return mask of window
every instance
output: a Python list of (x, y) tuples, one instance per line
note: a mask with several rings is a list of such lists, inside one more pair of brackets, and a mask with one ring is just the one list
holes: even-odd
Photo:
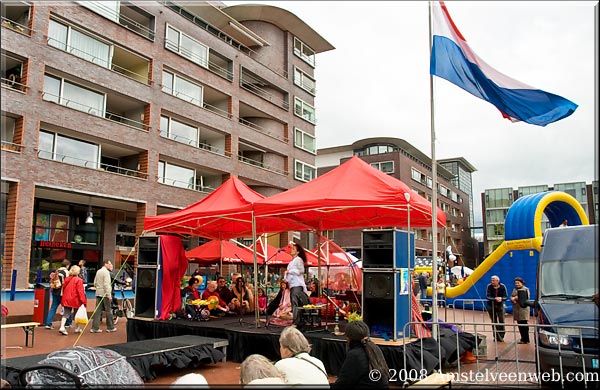
[(198, 147), (198, 135), (199, 133), (198, 128), (181, 122), (166, 116), (161, 116), (160, 129), (160, 133), (162, 137), (169, 138), (178, 142)]
[(295, 179), (302, 181), (308, 182), (316, 177), (316, 168), (301, 161), (297, 160), (295, 162)]
[(299, 98), (295, 97), (294, 113), (298, 116), (312, 123), (312, 124), (316, 124), (315, 111), (314, 107), (305, 102)]
[(54, 20), (50, 20), (49, 26), (48, 41), (49, 45), (68, 52), (86, 60), (110, 69), (111, 59), (111, 47), (110, 45), (92, 37), (69, 26), (60, 23)]
[(426, 179), (426, 176), (416, 169), (415, 168), (411, 168), (411, 178), (416, 181), (420, 183), (424, 184)]
[(101, 93), (82, 87), (60, 78), (45, 74), (44, 77), (44, 90), (43, 99), (67, 106), (90, 114), (103, 117), (105, 109), (105, 95)]
[(433, 186), (433, 181), (431, 177), (427, 176), (426, 180), (427, 186), (427, 187), (431, 189)]
[(440, 184), (439, 187), (439, 192), (442, 196), (447, 197), (448, 197), (449, 189), (444, 186)]
[(99, 145), (71, 138), (55, 133), (41, 130), (39, 138), (39, 157), (45, 159), (49, 159), (71, 164), (95, 169), (99, 168), (99, 161), (100, 149)]
[(1, 138), (2, 144), (7, 143), (13, 145), (16, 122), (15, 118), (6, 115), (2, 112), (1, 119), (1, 128), (0, 126), (1, 134)]
[(295, 84), (310, 93), (315, 95), (316, 91), (316, 83), (314, 79), (309, 76), (301, 70), (295, 67), (294, 68), (294, 84)]
[(316, 154), (316, 141), (315, 137), (295, 127), (295, 136), (294, 141), (295, 146), (299, 148), (307, 151), (311, 153)]
[(375, 168), (383, 172), (384, 173), (389, 174), (394, 173), (394, 162), (392, 161), (387, 161), (385, 162), (381, 162), (371, 163), (370, 165)]
[(453, 201), (458, 202), (458, 194), (455, 192), (451, 190), (450, 191), (450, 196)]
[(203, 106), (203, 87), (183, 78), (176, 74), (163, 70), (163, 80), (162, 91), (198, 106)]
[(181, 32), (171, 26), (167, 25), (165, 47), (170, 50), (177, 53), (182, 56), (199, 65), (208, 69), (208, 47), (198, 42), (192, 38)]
[(158, 181), (161, 183), (167, 184), (175, 187), (191, 189), (195, 189), (195, 170), (176, 165), (163, 161), (159, 161)]
[(315, 67), (315, 51), (313, 50), (301, 41), (298, 38), (294, 37), (294, 54), (313, 67)]

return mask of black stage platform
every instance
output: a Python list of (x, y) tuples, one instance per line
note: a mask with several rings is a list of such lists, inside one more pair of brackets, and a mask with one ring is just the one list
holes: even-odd
[[(228, 340), (227, 354), (230, 360), (240, 363), (250, 354), (261, 354), (274, 361), (280, 360), (278, 339), (283, 328), (271, 325), (267, 329), (263, 321), (257, 329), (254, 316), (246, 316), (241, 324), (230, 317), (212, 318), (208, 321), (193, 321), (182, 319), (159, 321), (134, 317), (127, 320), (127, 341), (147, 340), (164, 337), (187, 335), (193, 335), (218, 338)], [(441, 363), (455, 363), (466, 350), (473, 350), (476, 338), (470, 333), (459, 333), (458, 338), (452, 330), (440, 328), (440, 349), (434, 338), (402, 340), (396, 342), (373, 339), (381, 348), (390, 369), (407, 369), (426, 370), (429, 375), (438, 365), (438, 353), (441, 353)], [(330, 375), (337, 375), (345, 358), (346, 352), (345, 336), (337, 336), (328, 331), (322, 329), (305, 331), (305, 335), (312, 345), (311, 355), (320, 359)], [(340, 321), (340, 330), (344, 331), (346, 321)]]
[[(186, 335), (173, 337), (157, 338), (151, 342), (145, 341), (137, 341), (100, 347), (112, 350), (125, 357), (146, 383), (156, 377), (156, 369), (169, 367), (184, 368), (195, 368), (202, 364), (216, 363), (225, 359), (225, 353), (220, 350), (226, 347), (228, 340), (205, 337)], [(2, 360), (2, 375), (13, 387), (19, 387), (18, 377), (21, 370), (36, 365), (47, 357), (47, 353), (29, 356)]]

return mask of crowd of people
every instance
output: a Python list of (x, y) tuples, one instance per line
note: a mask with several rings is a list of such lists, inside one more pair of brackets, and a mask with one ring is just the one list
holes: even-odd
[[(283, 329), (279, 337), (279, 344), (280, 360), (273, 361), (260, 354), (249, 354), (241, 364), (239, 382), (243, 387), (280, 386), (306, 386), (312, 388), (345, 388), (352, 386), (375, 388), (386, 388), (389, 384), (389, 369), (381, 350), (370, 338), (370, 330), (367, 324), (360, 320), (349, 322), (346, 326), (346, 355), (339, 372), (335, 378), (331, 377), (327, 372), (323, 362), (311, 354), (312, 346), (306, 337), (294, 324)], [(179, 387), (183, 385), (197, 387), (208, 387), (209, 383), (203, 375), (196, 373), (188, 373), (179, 378), (172, 383), (172, 387)], [(379, 377), (375, 377), (371, 374), (375, 370), (383, 374)]]
[[(101, 333), (100, 324), (104, 315), (108, 332), (115, 332), (116, 328), (113, 322), (112, 307), (116, 299), (114, 295), (114, 284), (125, 286), (131, 284), (131, 278), (122, 278), (115, 275), (111, 259), (103, 259), (103, 266), (96, 272), (92, 286), (88, 286), (88, 272), (85, 260), (80, 260), (77, 265), (72, 265), (70, 260), (64, 259), (59, 268), (50, 273), (50, 293), (52, 300), (44, 325), (46, 329), (54, 329), (53, 322), (59, 307), (63, 306), (62, 314), (58, 331), (62, 335), (68, 335), (67, 328), (71, 327), (77, 310), (82, 306), (87, 307), (86, 287), (95, 290), (96, 306), (93, 314), (90, 332), (95, 333)], [(79, 334), (82, 330), (81, 324), (77, 324), (74, 331)]]

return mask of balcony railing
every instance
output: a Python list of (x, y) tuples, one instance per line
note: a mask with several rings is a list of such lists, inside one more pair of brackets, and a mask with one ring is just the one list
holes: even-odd
[(15, 143), (2, 140), (1, 143), (1, 149), (4, 150), (9, 151), (13, 151), (19, 153), (21, 153), (24, 147), (22, 144), (17, 144)]
[(30, 87), (17, 81), (17, 79), (11, 78), (1, 78), (1, 81), (2, 87), (6, 87), (17, 91), (24, 92)]
[(242, 80), (240, 84), (241, 84), (242, 88), (247, 90), (252, 93), (259, 96), (264, 99), (286, 110), (290, 109), (289, 108), (289, 103), (287, 99), (278, 97), (274, 95), (259, 87), (251, 81), (256, 81), (251, 78), (248, 80), (246, 79), (247, 75), (244, 75), (244, 80)]
[[(131, 127), (138, 129), (142, 129), (148, 132), (152, 127), (141, 122), (133, 120), (115, 113), (109, 112), (108, 110), (102, 111), (95, 107), (88, 106), (74, 100), (65, 98), (48, 92), (42, 92), (42, 98), (47, 101), (56, 103), (79, 111), (88, 113), (88, 114), (103, 118)], [(46, 96), (50, 96), (56, 99), (47, 99)], [(75, 103), (75, 107), (68, 105), (71, 103)], [(84, 108), (82, 110), (78, 107)]]
[[(140, 171), (107, 164), (96, 161), (83, 159), (75, 157), (38, 149), (36, 149), (38, 158), (49, 160), (82, 167), (85, 168), (109, 172), (124, 176), (133, 177), (144, 179), (148, 179), (148, 174)], [(44, 157), (44, 153), (49, 156), (53, 156), (53, 158)]]
[(175, 42), (166, 38), (165, 41), (165, 48), (183, 57), (188, 59), (198, 65), (207, 69), (213, 73), (230, 81), (233, 80), (233, 72), (230, 71), (211, 61), (210, 60), (210, 49), (207, 49), (207, 57), (202, 57), (195, 53), (184, 47), (180, 47), (177, 42)]
[(252, 159), (242, 156), (238, 155), (238, 160), (245, 164), (252, 165), (265, 170), (275, 173), (283, 175), (288, 175), (286, 174), (288, 173), (283, 170), (269, 166), (263, 165), (265, 164), (261, 161), (256, 160)]
[(25, 35), (30, 36), (32, 31), (29, 27), (25, 26), (3, 16), (1, 18), (1, 25), (14, 31), (21, 33)]
[(166, 93), (200, 107), (206, 110), (214, 113), (225, 118), (231, 119), (232, 115), (228, 112), (210, 104), (205, 102), (202, 102), (196, 98), (178, 90), (174, 90), (169, 87), (160, 84), (161, 89)]
[(187, 145), (192, 146), (196, 148), (205, 150), (222, 156), (227, 156), (231, 154), (226, 151), (216, 147), (212, 145), (200, 142), (194, 139), (190, 139), (184, 136), (178, 135), (173, 135), (169, 136), (165, 130), (160, 130), (160, 136), (164, 138), (168, 139)]
[(210, 193), (217, 189), (209, 186), (203, 186), (198, 184), (186, 182), (187, 181), (181, 181), (176, 179), (172, 179), (164, 177), (158, 177), (157, 180), (158, 183), (180, 188), (187, 189), (204, 193)]
[(242, 118), (239, 118), (239, 123), (243, 125), (258, 131), (264, 134), (273, 138), (287, 142), (287, 139), (281, 134), (277, 134), (269, 130), (268, 130), (261, 126)]

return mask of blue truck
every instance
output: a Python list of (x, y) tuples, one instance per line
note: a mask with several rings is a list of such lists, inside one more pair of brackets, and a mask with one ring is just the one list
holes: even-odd
[(534, 305), (534, 311), (539, 325), (549, 325), (538, 327), (536, 341), (539, 353), (537, 359), (540, 374), (549, 373), (541, 376), (544, 383), (569, 387), (575, 382), (585, 382), (594, 388), (598, 386), (599, 359), (598, 306), (598, 225), (582, 225), (576, 226), (552, 228), (547, 230), (544, 235), (538, 264), (536, 297)]

